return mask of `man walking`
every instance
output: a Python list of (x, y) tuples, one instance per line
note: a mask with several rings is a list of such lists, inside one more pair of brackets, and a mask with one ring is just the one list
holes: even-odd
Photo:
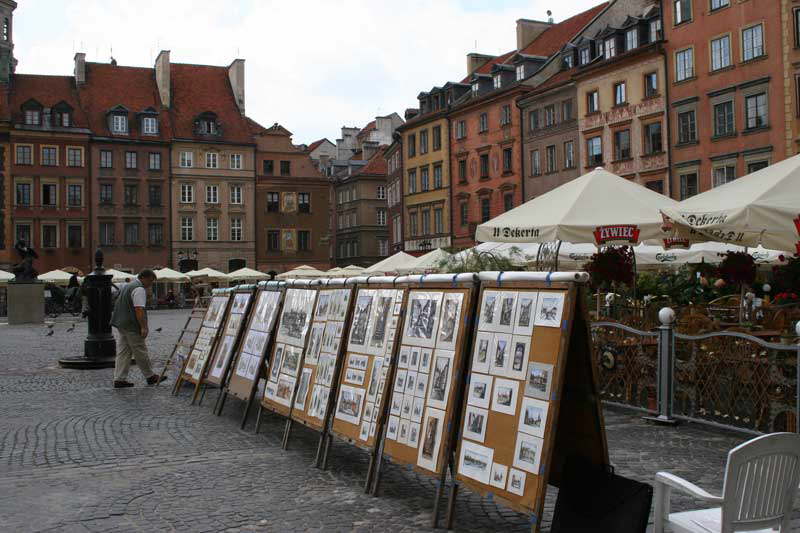
[(114, 376), (114, 388), (122, 388), (135, 386), (127, 378), (131, 362), (131, 355), (135, 358), (137, 365), (145, 377), (148, 385), (153, 385), (168, 378), (164, 375), (159, 381), (159, 376), (152, 371), (145, 340), (148, 334), (148, 324), (146, 310), (146, 292), (152, 285), (156, 278), (155, 274), (152, 270), (144, 269), (138, 275), (136, 279), (123, 286), (119, 291), (110, 321), (117, 331), (117, 352)]

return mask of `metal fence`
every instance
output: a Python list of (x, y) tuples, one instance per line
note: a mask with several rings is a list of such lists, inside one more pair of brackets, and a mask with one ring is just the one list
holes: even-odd
[(606, 402), (637, 408), (652, 414), (659, 420), (666, 422), (682, 419), (758, 433), (781, 431), (797, 432), (800, 415), (800, 345), (789, 345), (766, 342), (754, 336), (736, 332), (718, 332), (699, 335), (676, 334), (673, 325), (675, 313), (670, 310), (664, 316), (669, 320), (654, 331), (644, 331), (615, 322), (596, 322), (592, 324), (593, 348), (598, 371), (601, 396)]

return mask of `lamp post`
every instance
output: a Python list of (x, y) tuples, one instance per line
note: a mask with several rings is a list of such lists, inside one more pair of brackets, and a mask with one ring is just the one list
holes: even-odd
[(112, 309), (111, 286), (112, 275), (106, 275), (103, 265), (104, 257), (102, 252), (99, 248), (95, 254), (96, 269), (84, 279), (82, 290), (88, 301), (88, 334), (84, 343), (84, 356), (59, 359), (59, 365), (65, 368), (92, 369), (113, 367), (115, 363), (116, 351), (116, 343), (111, 331), (110, 321)]

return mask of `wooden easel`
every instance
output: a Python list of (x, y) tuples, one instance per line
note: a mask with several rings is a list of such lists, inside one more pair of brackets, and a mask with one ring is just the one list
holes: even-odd
[(166, 361), (162, 370), (159, 375), (159, 379), (155, 385), (159, 385), (168, 368), (170, 367), (175, 356), (178, 354), (181, 359), (179, 374), (182, 373), (193, 346), (197, 339), (207, 307), (208, 298), (197, 297), (184, 325), (180, 332), (178, 340), (172, 350)]

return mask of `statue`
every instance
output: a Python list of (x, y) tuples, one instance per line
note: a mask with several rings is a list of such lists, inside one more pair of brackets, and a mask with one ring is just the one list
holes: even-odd
[(38, 259), (38, 255), (33, 248), (28, 246), (23, 240), (18, 240), (14, 247), (18, 254), (20, 255), (21, 261), (13, 267), (12, 271), (15, 275), (15, 282), (20, 283), (28, 283), (37, 281), (38, 273), (33, 266), (33, 260)]

